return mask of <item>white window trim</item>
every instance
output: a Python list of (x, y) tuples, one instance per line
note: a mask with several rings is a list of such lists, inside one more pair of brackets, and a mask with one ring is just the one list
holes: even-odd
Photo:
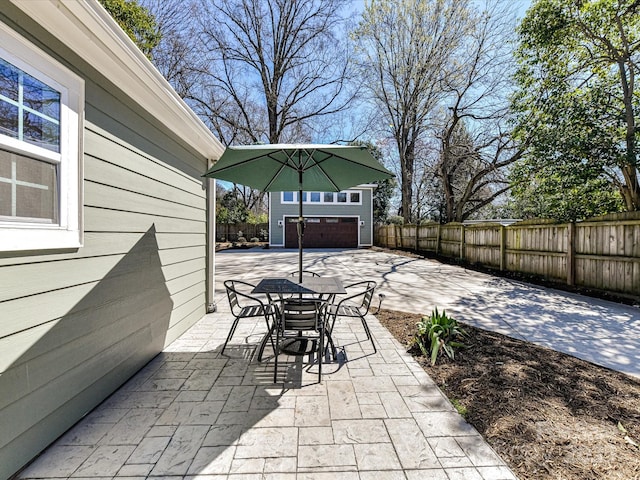
[(82, 167), (84, 104), (84, 80), (53, 58), (0, 22), (0, 56), (22, 70), (61, 92), (60, 133), (60, 154), (55, 154), (45, 149), (0, 134), (0, 147), (8, 150), (49, 161), (59, 162), (59, 223), (55, 225), (24, 222), (0, 222), (0, 251), (15, 251), (80, 248), (83, 244), (83, 191), (82, 187), (83, 177)]
[[(304, 191), (303, 194), (303, 205), (330, 205), (334, 206), (355, 205), (363, 205), (363, 190), (344, 190), (340, 192), (327, 192), (330, 193), (334, 193), (334, 202), (325, 202), (324, 197), (324, 192), (313, 192), (316, 193), (320, 193), (320, 202), (314, 202), (310, 201), (310, 192)], [(295, 191), (293, 193), (293, 201), (284, 200), (284, 192), (281, 192), (280, 198), (281, 204), (290, 205), (299, 204), (298, 197), (299, 192)], [(347, 193), (347, 202), (337, 202), (337, 193)], [(359, 202), (351, 202), (351, 193), (358, 193), (360, 198)]]

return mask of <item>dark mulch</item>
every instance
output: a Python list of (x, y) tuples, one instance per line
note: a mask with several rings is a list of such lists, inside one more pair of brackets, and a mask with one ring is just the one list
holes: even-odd
[[(626, 480), (640, 480), (640, 380), (543, 347), (463, 324), (470, 337), (466, 341), (469, 348), (457, 352), (455, 360), (441, 359), (432, 367), (415, 346), (410, 350), (429, 375), (460, 409), (466, 409), (464, 416), (508, 464), (520, 479), (589, 480), (617, 479)], [(409, 349), (421, 315), (381, 309), (376, 315), (383, 325)]]

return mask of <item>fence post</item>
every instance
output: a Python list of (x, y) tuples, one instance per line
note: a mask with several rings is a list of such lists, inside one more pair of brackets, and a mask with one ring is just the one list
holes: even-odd
[(419, 225), (420, 224), (416, 223), (415, 238), (415, 252), (418, 253), (419, 251)]
[(439, 223), (438, 222), (436, 236), (437, 234), (436, 243), (436, 247), (435, 251), (436, 255), (439, 255), (440, 251), (441, 241), (441, 224)]
[(502, 271), (506, 270), (506, 249), (507, 237), (506, 233), (507, 233), (505, 225), (501, 225), (500, 240), (500, 270)]
[(571, 286), (575, 285), (575, 223), (571, 221), (568, 225), (567, 252), (567, 284)]
[(461, 224), (460, 227), (460, 260), (464, 260), (465, 256), (464, 257), (465, 239), (465, 229), (463, 224)]

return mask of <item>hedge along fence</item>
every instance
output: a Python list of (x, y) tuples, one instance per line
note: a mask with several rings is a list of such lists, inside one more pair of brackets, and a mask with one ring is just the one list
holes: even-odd
[(506, 226), (494, 223), (464, 225), (459, 223), (416, 225), (382, 225), (375, 228), (374, 243), (378, 246), (428, 252), (445, 257), (503, 271), (521, 272), (568, 284), (636, 297), (640, 297), (640, 211), (626, 214), (615, 214), (576, 223), (522, 222)]

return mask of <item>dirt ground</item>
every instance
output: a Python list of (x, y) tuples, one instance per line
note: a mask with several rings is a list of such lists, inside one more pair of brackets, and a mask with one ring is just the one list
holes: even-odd
[(458, 351), (454, 361), (442, 358), (433, 367), (411, 343), (421, 315), (387, 310), (382, 310), (375, 314), (397, 339), (408, 348), (427, 372), (464, 416), (499, 454), (521, 480), (606, 480), (611, 479), (640, 480), (640, 380), (539, 346), (469, 326), (463, 325), (469, 336), (465, 342), (469, 348)]

